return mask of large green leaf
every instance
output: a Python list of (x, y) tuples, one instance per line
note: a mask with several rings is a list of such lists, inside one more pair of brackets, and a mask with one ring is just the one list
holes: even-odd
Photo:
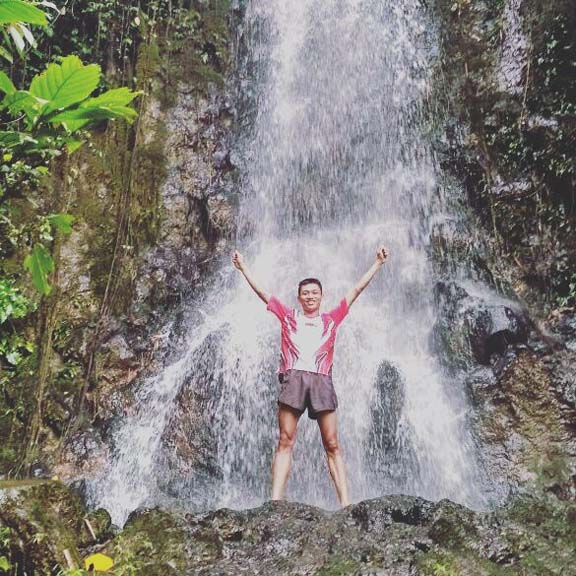
[(51, 225), (52, 225), (61, 232), (69, 235), (72, 231), (72, 224), (74, 220), (74, 216), (70, 214), (64, 213), (59, 213), (47, 216), (47, 218)]
[(61, 64), (51, 63), (45, 71), (32, 80), (29, 91), (32, 95), (48, 101), (41, 113), (44, 116), (56, 110), (66, 108), (74, 104), (79, 103), (89, 96), (98, 85), (100, 78), (100, 68), (97, 64), (84, 65), (77, 56), (71, 55), (62, 59)]
[(124, 106), (115, 106), (85, 108), (81, 107), (71, 110), (65, 111), (51, 118), (52, 123), (62, 123), (68, 131), (72, 133), (93, 122), (108, 119), (122, 118), (131, 122), (138, 116), (135, 109)]
[(10, 95), (16, 92), (16, 88), (10, 79), (4, 71), (0, 71), (0, 90), (6, 94)]
[(100, 95), (86, 100), (80, 104), (80, 107), (85, 108), (105, 107), (114, 106), (125, 106), (131, 102), (136, 97), (143, 93), (140, 91), (135, 92), (126, 87), (119, 88), (108, 90)]
[(24, 259), (24, 265), (31, 273), (33, 283), (37, 290), (44, 295), (49, 295), (52, 288), (48, 282), (48, 277), (54, 269), (54, 262), (50, 254), (42, 244), (36, 244), (30, 254)]
[(24, 22), (39, 25), (46, 26), (48, 22), (44, 12), (32, 4), (21, 0), (0, 0), (0, 24), (11, 24), (19, 22)]

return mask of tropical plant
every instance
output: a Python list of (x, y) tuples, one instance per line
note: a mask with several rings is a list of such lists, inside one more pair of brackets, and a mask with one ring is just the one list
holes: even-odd
[(98, 96), (89, 98), (100, 82), (101, 70), (97, 64), (84, 65), (77, 56), (71, 55), (62, 59), (61, 63), (51, 63), (44, 72), (34, 77), (27, 90), (18, 90), (7, 75), (0, 71), (0, 91), (6, 95), (0, 104), (0, 110), (7, 110), (14, 118), (18, 118), (23, 124), (24, 131), (0, 131), (0, 146), (9, 150), (16, 148), (27, 150), (41, 149), (48, 141), (52, 141), (59, 136), (70, 152), (74, 151), (82, 141), (68, 137), (95, 122), (107, 119), (122, 118), (132, 122), (138, 114), (134, 109), (127, 106), (139, 93), (125, 88), (119, 88), (108, 90)]
[[(101, 75), (100, 67), (95, 64), (84, 65), (76, 55), (66, 56), (60, 63), (51, 63), (44, 72), (34, 77), (27, 90), (18, 90), (6, 74), (0, 70), (0, 91), (6, 95), (0, 104), (0, 108), (19, 121), (22, 130), (0, 131), (0, 151), (4, 151), (3, 157), (11, 159), (15, 155), (20, 156), (51, 151), (52, 155), (58, 155), (65, 151), (70, 155), (83, 144), (87, 135), (82, 129), (102, 120), (121, 118), (133, 122), (138, 113), (127, 105), (140, 93), (124, 88), (109, 89), (97, 96), (91, 96), (99, 84)], [(43, 243), (37, 242), (23, 263), (32, 275), (34, 285), (41, 294), (48, 295), (51, 289), (47, 279), (54, 269), (54, 262), (49, 251)], [(71, 233), (73, 217), (66, 214), (55, 214), (45, 218), (48, 229), (53, 228), (63, 233)], [(45, 240), (53, 240), (49, 233), (41, 236)]]
[(0, 570), (7, 572), (10, 570), (11, 566), (10, 562), (6, 556), (0, 556)]
[[(9, 48), (13, 46), (20, 55), (23, 55), (27, 43), (31, 46), (36, 46), (36, 41), (28, 25), (46, 26), (48, 23), (47, 15), (37, 6), (45, 6), (53, 9), (58, 12), (58, 8), (51, 2), (44, 0), (36, 4), (22, 0), (0, 0), (0, 28), (5, 45)], [(13, 59), (11, 51), (0, 44), (0, 56), (12, 63)]]
[(0, 281), (0, 325), (11, 318), (15, 319), (24, 317), (32, 308), (31, 302), (15, 287), (11, 281), (4, 279)]

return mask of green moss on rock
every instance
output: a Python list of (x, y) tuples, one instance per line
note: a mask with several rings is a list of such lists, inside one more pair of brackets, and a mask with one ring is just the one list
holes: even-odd
[(116, 576), (128, 576), (144, 574), (181, 574), (188, 563), (186, 537), (183, 524), (180, 518), (158, 509), (154, 509), (139, 515), (133, 520), (128, 522), (121, 534), (115, 539), (109, 551), (111, 555), (115, 560), (116, 567), (115, 572)]
[(29, 574), (48, 575), (55, 573), (58, 565), (66, 566), (64, 551), (67, 550), (78, 563), (81, 559), (78, 549), (81, 540), (85, 535), (86, 527), (82, 525), (85, 509), (79, 497), (70, 491), (62, 483), (51, 481), (22, 482), (0, 483), (0, 529), (4, 529), (5, 539), (0, 555), (5, 555), (13, 565)]
[(319, 576), (349, 576), (357, 573), (360, 566), (356, 561), (348, 559), (332, 558), (322, 566), (316, 574)]

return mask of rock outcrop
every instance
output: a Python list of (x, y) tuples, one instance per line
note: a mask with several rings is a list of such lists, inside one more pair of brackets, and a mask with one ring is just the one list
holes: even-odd
[[(225, 509), (199, 514), (188, 514), (154, 508), (133, 513), (122, 531), (114, 536), (105, 512), (93, 513), (89, 520), (96, 533), (96, 541), (86, 528), (86, 513), (77, 497), (57, 483), (50, 482), (36, 487), (0, 489), (0, 528), (4, 537), (0, 542), (0, 557), (5, 556), (11, 566), (25, 566), (28, 574), (56, 574), (59, 566), (66, 566), (63, 549), (76, 561), (97, 550), (111, 556), (115, 563), (114, 574), (233, 576), (244, 573), (272, 576), (305, 575), (332, 576), (358, 575), (413, 576), (461, 575), (472, 576), (568, 576), (575, 573), (576, 504), (550, 493), (518, 497), (499, 510), (483, 513), (472, 511), (446, 500), (435, 503), (409, 496), (394, 496), (364, 501), (337, 512), (329, 512), (307, 505), (284, 502), (270, 502), (252, 510), (236, 511)], [(13, 567), (7, 574), (21, 574)]]

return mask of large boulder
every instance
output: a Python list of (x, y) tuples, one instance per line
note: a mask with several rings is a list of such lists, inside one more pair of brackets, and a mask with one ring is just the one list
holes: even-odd
[(406, 479), (418, 469), (418, 462), (411, 442), (406, 430), (402, 429), (402, 415), (404, 411), (405, 395), (405, 382), (397, 367), (390, 362), (385, 360), (380, 365), (376, 375), (374, 400), (371, 407), (371, 421), (367, 445), (367, 459), (370, 464), (372, 480), (376, 485), (397, 491), (402, 486)]
[(502, 373), (497, 374), (490, 368), (486, 367), (470, 372), (465, 381), (475, 407), (474, 417), (476, 434), (482, 447), (481, 455), (493, 479), (502, 481), (510, 486), (526, 485), (539, 477), (541, 483), (558, 492), (570, 492), (571, 475), (576, 471), (576, 445), (573, 428), (574, 411), (569, 412), (559, 399), (554, 384), (554, 378), (545, 360), (532, 353), (525, 351), (515, 357)]
[(375, 385), (375, 397), (371, 408), (372, 424), (371, 428), (370, 441), (378, 451), (389, 451), (394, 448), (397, 443), (397, 437), (398, 427), (404, 404), (405, 390), (405, 384), (396, 366), (387, 361), (383, 361), (378, 368)]
[(169, 495), (176, 497), (185, 493), (208, 493), (215, 478), (220, 476), (217, 461), (217, 440), (212, 420), (212, 406), (217, 403), (223, 388), (222, 371), (218, 369), (218, 352), (222, 346), (223, 333), (215, 332), (207, 337), (195, 354), (190, 364), (193, 368), (186, 376), (175, 399), (169, 420), (162, 434), (158, 467), (164, 471), (160, 476), (160, 488)]
[(527, 342), (530, 329), (529, 319), (519, 307), (512, 302), (506, 303), (500, 299), (471, 293), (471, 289), (455, 282), (440, 281), (435, 286), (434, 295), (438, 313), (438, 318), (433, 328), (432, 337), (433, 346), (448, 368), (468, 370), (478, 364), (489, 365), (503, 357), (511, 345), (523, 344)]
[(117, 560), (119, 570), (130, 565), (136, 573), (223, 576), (246, 573), (270, 576), (299, 575), (329, 575), (432, 576), (442, 574), (458, 574), (467, 576), (521, 574), (526, 576), (565, 575), (576, 559), (573, 543), (574, 531), (573, 515), (576, 511), (573, 503), (563, 503), (553, 496), (525, 497), (513, 501), (506, 507), (490, 513), (478, 513), (446, 500), (436, 503), (409, 496), (391, 496), (361, 502), (338, 512), (328, 512), (312, 506), (285, 502), (270, 502), (252, 510), (236, 511), (225, 509), (199, 514), (170, 514), (158, 509), (144, 511), (128, 523), (124, 531), (108, 548)]
[[(332, 575), (429, 576), (444, 574), (505, 576), (514, 574), (566, 576), (576, 563), (576, 551), (573, 545), (576, 534), (576, 502), (558, 499), (554, 494), (539, 491), (511, 500), (507, 505), (492, 512), (476, 512), (449, 501), (432, 502), (417, 497), (391, 496), (364, 501), (335, 512), (291, 502), (268, 502), (257, 508), (241, 511), (225, 509), (194, 514), (158, 509), (143, 509), (131, 515), (122, 532), (111, 538), (109, 516), (102, 510), (88, 514), (75, 494), (59, 483), (35, 481), (0, 487), (0, 559), (4, 556), (11, 565), (8, 574), (57, 575), (67, 564), (64, 551), (79, 565), (87, 555), (97, 550), (113, 558), (115, 574), (231, 576), (243, 573), (277, 576), (292, 574), (328, 576)], [(97, 544), (87, 528), (86, 517), (96, 534)]]

